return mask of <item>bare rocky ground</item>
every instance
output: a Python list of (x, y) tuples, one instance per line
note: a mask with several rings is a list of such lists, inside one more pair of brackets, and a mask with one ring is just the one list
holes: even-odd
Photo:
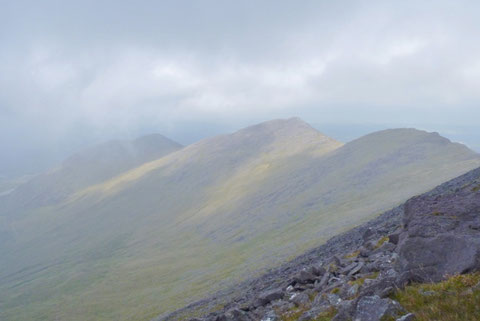
[[(412, 198), (404, 204), (385, 213), (369, 222), (331, 239), (325, 244), (306, 253), (258, 278), (244, 282), (204, 300), (192, 304), (171, 314), (160, 316), (157, 320), (172, 320), (185, 319), (211, 321), (251, 321), (255, 320), (272, 321), (278, 320), (293, 310), (301, 308), (302, 313), (297, 320), (304, 321), (313, 320), (326, 311), (335, 311), (333, 320), (377, 321), (386, 317), (400, 321), (414, 320), (414, 316), (389, 297), (395, 290), (413, 282), (437, 282), (450, 275), (468, 273), (480, 270), (480, 167), (464, 175), (446, 183), (425, 194)], [(193, 314), (200, 317), (192, 318)]]

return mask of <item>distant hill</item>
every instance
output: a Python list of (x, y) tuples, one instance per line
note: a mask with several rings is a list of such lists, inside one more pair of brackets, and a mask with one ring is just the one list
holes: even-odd
[(0, 246), (3, 267), (0, 271), (0, 292), (6, 294), (6, 299), (0, 299), (0, 318), (8, 320), (29, 320), (40, 315), (46, 319), (77, 320), (147, 320), (260, 272), (327, 240), (337, 234), (399, 204), (409, 198), (480, 165), (480, 156), (462, 145), (453, 143), (437, 134), (410, 129), (387, 130), (368, 135), (345, 145), (320, 133), (298, 118), (266, 122), (229, 134), (206, 139), (109, 179), (81, 189), (58, 204), (21, 210), (17, 220), (10, 222), (4, 235), (9, 235)]
[(8, 195), (0, 199), (0, 213), (14, 212), (21, 208), (34, 208), (58, 203), (73, 193), (88, 186), (102, 182), (130, 169), (134, 168), (150, 161), (157, 159), (181, 148), (181, 145), (159, 134), (153, 134), (130, 141), (114, 140), (88, 148), (68, 158), (59, 166), (45, 173), (40, 174), (13, 189)]

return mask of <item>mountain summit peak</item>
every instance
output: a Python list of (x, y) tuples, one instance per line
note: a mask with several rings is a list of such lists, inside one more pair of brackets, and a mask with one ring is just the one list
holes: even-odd
[(327, 139), (335, 142), (335, 140), (323, 134), (301, 119), (297, 117), (291, 117), (293, 118), (281, 119), (275, 119), (244, 128), (231, 135), (238, 135), (259, 136), (257, 137), (266, 136), (274, 137), (277, 139), (298, 139), (302, 137), (309, 137), (312, 139), (319, 139), (323, 140)]

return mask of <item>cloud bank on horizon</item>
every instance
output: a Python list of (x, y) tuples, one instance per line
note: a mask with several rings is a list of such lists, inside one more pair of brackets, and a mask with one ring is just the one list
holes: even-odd
[(3, 140), (17, 137), (12, 147), (54, 141), (81, 131), (138, 131), (138, 127), (159, 128), (167, 133), (184, 123), (215, 122), (237, 127), (252, 121), (297, 115), (310, 122), (348, 123), (353, 122), (382, 123), (475, 125), (480, 117), (480, 3), (476, 1), (249, 1), (75, 1), (39, 1), (7, 0), (0, 13), (0, 133)]

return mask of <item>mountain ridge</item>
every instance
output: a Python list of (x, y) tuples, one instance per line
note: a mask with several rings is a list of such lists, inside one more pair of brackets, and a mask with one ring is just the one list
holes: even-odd
[[(311, 149), (312, 153), (320, 155), (324, 153), (336, 149), (344, 144), (326, 136), (298, 118), (291, 118), (287, 119), (279, 119), (265, 122), (242, 129), (231, 134), (226, 134), (204, 139), (198, 142), (187, 146), (178, 153), (173, 153), (164, 157), (154, 160), (106, 182), (92, 187), (101, 189), (104, 183), (107, 190), (118, 183), (127, 182), (140, 178), (150, 172), (162, 167), (165, 163), (172, 162), (183, 162), (196, 154), (205, 157), (204, 154), (210, 154), (221, 153), (222, 149), (225, 144), (238, 146), (248, 143), (252, 148), (256, 145), (260, 145), (265, 149), (261, 152), (265, 154), (274, 153), (274, 158), (276, 153), (284, 153), (282, 156), (297, 152), (302, 148)], [(290, 145), (298, 138), (303, 139), (300, 143), (286, 151), (283, 147), (269, 146), (277, 141), (275, 139), (284, 139), (286, 138), (291, 140)], [(209, 151), (202, 151), (202, 147), (212, 145)]]
[[(13, 316), (44, 314), (66, 320), (92, 318), (104, 314), (106, 319), (147, 319), (191, 301), (263, 270), (325, 241), (330, 237), (398, 204), (410, 197), (480, 165), (480, 156), (458, 145), (432, 143), (426, 133), (398, 131), (392, 134), (396, 139), (383, 134), (344, 144), (328, 138), (296, 118), (263, 123), (231, 134), (206, 139), (95, 185), (90, 186), (58, 205), (33, 209), (7, 227), (9, 239), (0, 244), (0, 253), (6, 262), (0, 274), (0, 291), (5, 291), (11, 299), (0, 304), (0, 316), (8, 320)], [(18, 302), (30, 302), (26, 308)], [(60, 298), (58, 293), (70, 293)]]

